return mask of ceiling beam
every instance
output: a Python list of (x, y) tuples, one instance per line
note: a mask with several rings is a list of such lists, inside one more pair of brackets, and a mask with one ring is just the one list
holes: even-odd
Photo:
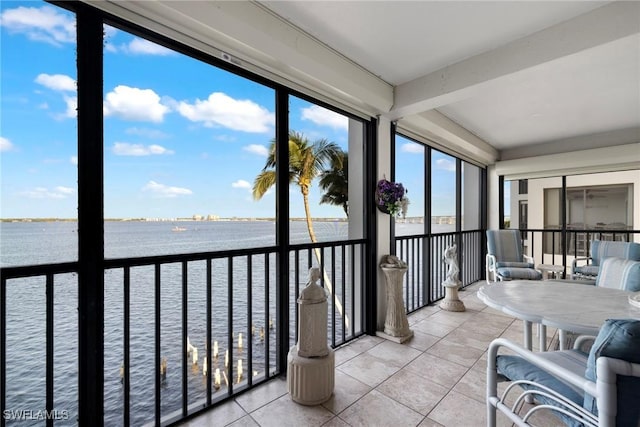
[(405, 118), (398, 122), (399, 129), (405, 129), (415, 134), (424, 136), (431, 143), (445, 152), (459, 156), (470, 161), (484, 165), (492, 164), (497, 160), (499, 155), (498, 151), (487, 143), (437, 111), (433, 110)]
[(640, 2), (617, 1), (587, 13), (515, 41), (485, 53), (477, 55), (395, 87), (394, 104), (388, 116), (392, 121), (468, 98), (480, 92), (489, 90), (498, 80), (523, 70), (620, 39), (640, 32)]

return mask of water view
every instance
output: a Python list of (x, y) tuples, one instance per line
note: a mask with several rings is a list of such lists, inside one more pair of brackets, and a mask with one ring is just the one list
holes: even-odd
[[(272, 370), (275, 365), (275, 335), (272, 330), (275, 313), (275, 255), (262, 255), (234, 259), (230, 279), (227, 258), (212, 261), (212, 352), (218, 347), (218, 357), (212, 360), (212, 370), (220, 369), (221, 388), (214, 393), (213, 399), (224, 395), (228, 381), (241, 386), (250, 375), (256, 379), (265, 378), (267, 356)], [(274, 221), (182, 222), (107, 221), (105, 225), (105, 254), (108, 259), (274, 246)], [(7, 281), (7, 408), (33, 410), (45, 407), (46, 313), (45, 277)], [(131, 425), (140, 425), (152, 419), (154, 411), (155, 331), (155, 308), (154, 265), (130, 268), (130, 341)], [(54, 408), (69, 414), (69, 420), (58, 420), (55, 425), (73, 425), (77, 411), (77, 274), (55, 275), (54, 295)], [(73, 261), (77, 259), (77, 222), (2, 222), (0, 226), (2, 267)], [(182, 263), (170, 263), (161, 265), (161, 356), (167, 360), (166, 378), (162, 383), (162, 416), (180, 410), (182, 394)], [(105, 424), (122, 425), (124, 393), (121, 375), (124, 356), (124, 314), (123, 269), (108, 269), (105, 274)], [(187, 263), (187, 324), (190, 343), (197, 348), (197, 357), (191, 352), (187, 360), (197, 359), (197, 364), (188, 363), (188, 402), (195, 405), (206, 397), (206, 378), (203, 374), (206, 351), (206, 261), (195, 261)], [(316, 221), (314, 225), (319, 241), (347, 240), (347, 222)], [(291, 243), (309, 242), (305, 221), (292, 221), (291, 228)], [(249, 325), (248, 283), (247, 270), (251, 262), (251, 321)], [(306, 267), (302, 261), (299, 288), (306, 283)], [(232, 314), (233, 343), (228, 337), (229, 310)], [(226, 351), (233, 368), (233, 374), (225, 368)], [(22, 421), (14, 425), (38, 425), (42, 422)], [(238, 378), (238, 361), (242, 361), (243, 378)], [(352, 296), (347, 294), (346, 311)], [(252, 346), (252, 354), (248, 354), (249, 342)], [(338, 295), (343, 293), (335, 283)], [(266, 294), (269, 302), (265, 308)]]

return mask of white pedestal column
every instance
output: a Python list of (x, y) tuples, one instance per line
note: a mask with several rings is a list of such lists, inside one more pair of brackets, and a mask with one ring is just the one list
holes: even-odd
[(439, 305), (441, 309), (448, 311), (458, 312), (462, 312), (466, 310), (463, 302), (459, 298), (458, 293), (459, 283), (448, 283), (446, 282), (441, 285), (445, 288), (445, 297)]
[(386, 316), (384, 326), (384, 332), (378, 330), (377, 335), (398, 343), (402, 343), (413, 337), (413, 332), (410, 330), (403, 300), (402, 286), (404, 274), (408, 271), (406, 267), (381, 267), (385, 277), (386, 282), (387, 304)]

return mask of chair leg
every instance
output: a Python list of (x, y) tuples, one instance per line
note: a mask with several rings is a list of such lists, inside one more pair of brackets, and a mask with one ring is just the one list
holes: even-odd
[(486, 383), (487, 427), (496, 427), (496, 422), (497, 408), (490, 400), (491, 397), (497, 397), (497, 370), (495, 362), (495, 357), (497, 354), (497, 350), (493, 353), (490, 349), (488, 356), (488, 365)]

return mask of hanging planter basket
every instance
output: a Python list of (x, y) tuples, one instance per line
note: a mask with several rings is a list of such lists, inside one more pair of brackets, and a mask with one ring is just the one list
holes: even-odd
[(379, 200), (380, 199), (376, 198), (376, 205), (379, 211), (385, 214), (391, 214), (391, 213), (384, 203), (383, 205), (380, 205)]
[(400, 214), (402, 211), (403, 203), (405, 200), (406, 191), (401, 183), (394, 183), (384, 179), (378, 181), (375, 194), (375, 199), (376, 207), (383, 213), (395, 216)]

